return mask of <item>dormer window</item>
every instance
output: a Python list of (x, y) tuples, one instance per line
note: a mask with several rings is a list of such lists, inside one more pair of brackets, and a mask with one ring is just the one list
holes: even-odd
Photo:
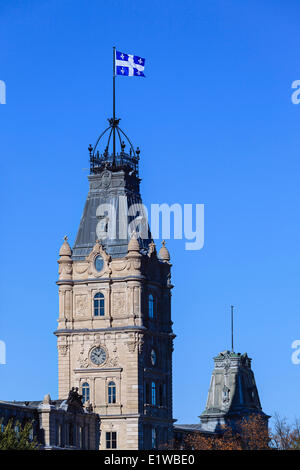
[(95, 263), (94, 261), (95, 268), (98, 272), (102, 271), (104, 263), (103, 259), (99, 254), (95, 259)]

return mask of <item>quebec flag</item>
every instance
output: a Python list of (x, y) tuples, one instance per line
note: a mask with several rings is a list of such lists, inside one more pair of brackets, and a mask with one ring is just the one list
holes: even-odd
[(122, 53), (123, 52), (116, 51), (115, 66), (116, 69), (115, 72), (116, 75), (131, 76), (136, 76), (145, 77), (144, 72), (145, 63), (145, 59), (134, 55)]

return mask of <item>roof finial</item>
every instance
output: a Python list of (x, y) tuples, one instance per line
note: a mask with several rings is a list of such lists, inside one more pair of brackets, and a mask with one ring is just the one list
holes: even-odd
[(67, 241), (68, 240), (68, 236), (66, 234), (63, 239), (65, 240), (63, 241)]

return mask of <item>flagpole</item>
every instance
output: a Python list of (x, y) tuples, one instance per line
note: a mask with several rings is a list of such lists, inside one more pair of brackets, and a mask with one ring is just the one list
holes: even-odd
[(113, 50), (113, 167), (115, 164), (115, 53), (116, 49), (114, 45)]

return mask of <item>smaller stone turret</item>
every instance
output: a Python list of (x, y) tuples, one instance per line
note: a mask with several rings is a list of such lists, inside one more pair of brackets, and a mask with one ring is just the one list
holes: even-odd
[(72, 251), (70, 246), (68, 242), (68, 238), (66, 235), (64, 238), (64, 241), (60, 249), (59, 254), (60, 257), (70, 257), (72, 255)]
[(266, 418), (266, 423), (269, 417), (263, 413), (255, 381), (254, 374), (251, 368), (251, 360), (246, 353), (242, 355), (241, 354), (228, 351), (224, 351), (214, 358), (215, 366), (213, 371), (205, 410), (200, 417), (203, 429), (214, 432), (219, 430), (223, 425), (228, 424), (234, 428), (236, 423), (241, 419), (252, 414), (259, 414)]
[(58, 262), (59, 266), (59, 278), (60, 280), (65, 279), (70, 279), (72, 272), (72, 264), (73, 262), (71, 257), (72, 255), (72, 251), (70, 246), (68, 242), (68, 238), (69, 237), (65, 236), (64, 241), (60, 249), (59, 254), (59, 258)]

